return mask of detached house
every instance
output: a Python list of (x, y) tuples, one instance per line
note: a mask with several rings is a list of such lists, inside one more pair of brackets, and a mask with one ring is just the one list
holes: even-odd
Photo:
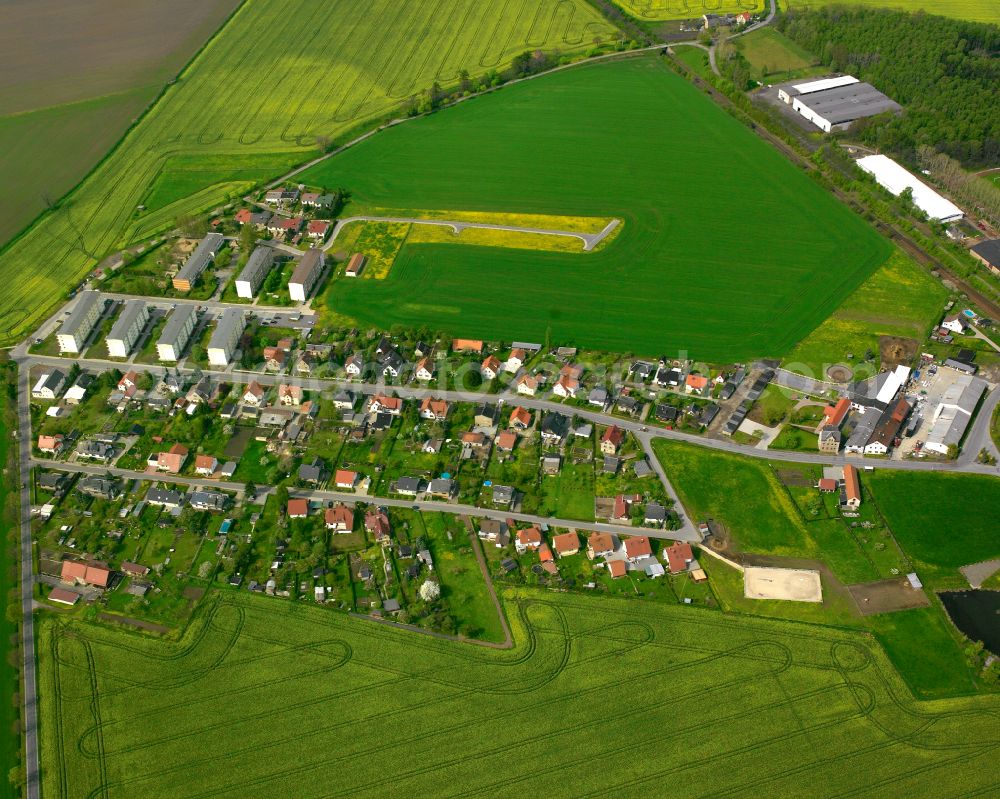
[(420, 418), (435, 421), (442, 421), (446, 420), (450, 409), (450, 405), (446, 400), (427, 397), (422, 402), (420, 408)]
[(55, 435), (43, 435), (39, 436), (37, 444), (39, 450), (43, 453), (55, 456), (59, 455), (63, 448), (63, 437), (60, 433)]
[(200, 476), (212, 476), (217, 470), (219, 466), (218, 460), (211, 455), (196, 455), (195, 462), (195, 473)]
[(263, 403), (265, 392), (264, 388), (254, 379), (247, 387), (242, 397), (243, 403), (254, 407), (260, 407)]
[(326, 509), (324, 516), (325, 525), (327, 529), (339, 534), (344, 534), (349, 533), (353, 530), (354, 522), (354, 510), (342, 504), (338, 504), (333, 507)]
[(371, 535), (378, 544), (386, 544), (390, 542), (390, 538), (391, 528), (388, 516), (384, 509), (378, 508), (370, 510), (366, 513), (364, 523), (366, 531)]
[(532, 415), (528, 410), (522, 407), (515, 407), (511, 412), (509, 419), (509, 424), (511, 428), (519, 430), (527, 430), (532, 425)]
[(601, 452), (606, 455), (615, 455), (624, 442), (626, 434), (623, 430), (616, 425), (612, 425), (611, 427), (607, 428), (601, 438), (600, 444)]
[(563, 398), (575, 398), (580, 387), (580, 383), (578, 379), (563, 373), (553, 387), (553, 394)]
[(335, 474), (334, 482), (337, 488), (348, 489), (354, 489), (358, 481), (358, 474), (354, 471), (342, 469), (338, 469)]
[(647, 536), (634, 536), (626, 539), (624, 543), (626, 560), (630, 563), (635, 563), (641, 560), (652, 556), (652, 550), (650, 540)]
[(369, 407), (369, 411), (374, 414), (379, 414), (384, 413), (393, 416), (400, 416), (402, 408), (402, 400), (397, 397), (391, 397), (380, 394), (373, 397)]
[(298, 406), (302, 404), (303, 396), (303, 390), (299, 385), (280, 384), (278, 394), (279, 404), (287, 406)]
[(540, 531), (537, 527), (531, 527), (518, 531), (515, 540), (515, 547), (518, 553), (523, 554), (528, 551), (537, 551), (543, 543), (543, 537)]
[(180, 444), (174, 444), (168, 451), (158, 453), (156, 460), (156, 466), (157, 470), (166, 472), (172, 474), (178, 474), (182, 469), (188, 457), (189, 452), (188, 448)]
[(489, 355), (481, 364), (481, 373), (484, 380), (489, 381), (496, 379), (502, 368), (501, 363), (497, 357), (493, 355)]
[(568, 532), (563, 534), (557, 535), (553, 538), (553, 547), (557, 556), (561, 558), (574, 555), (579, 552), (579, 538), (576, 532)]
[(527, 353), (524, 349), (516, 348), (511, 351), (504, 365), (504, 370), (513, 374), (520, 370), (527, 358)]
[(615, 547), (613, 538), (610, 534), (604, 533), (594, 532), (588, 537), (587, 555), (592, 560), (599, 557), (606, 558), (613, 554)]
[(425, 357), (416, 363), (414, 374), (416, 379), (425, 382), (432, 380), (435, 372), (435, 366), (433, 361), (429, 357)]
[(524, 374), (514, 382), (517, 393), (527, 396), (534, 396), (538, 390), (539, 384), (538, 379), (530, 375)]
[(708, 393), (710, 384), (707, 376), (696, 374), (688, 374), (685, 380), (685, 393), (703, 396)]
[(359, 377), (362, 373), (364, 366), (364, 362), (362, 356), (356, 353), (350, 356), (345, 363), (345, 372), (350, 377)]

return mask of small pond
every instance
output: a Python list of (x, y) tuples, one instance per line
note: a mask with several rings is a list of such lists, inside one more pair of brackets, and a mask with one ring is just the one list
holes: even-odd
[(939, 595), (950, 617), (959, 630), (971, 640), (983, 642), (986, 649), (1000, 657), (1000, 591), (980, 590), (941, 592)]

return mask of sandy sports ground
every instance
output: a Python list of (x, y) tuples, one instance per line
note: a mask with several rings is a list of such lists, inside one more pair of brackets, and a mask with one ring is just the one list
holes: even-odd
[(752, 599), (773, 599), (812, 602), (822, 602), (822, 586), (819, 572), (814, 570), (774, 568), (766, 567), (747, 567), (744, 572), (745, 597)]

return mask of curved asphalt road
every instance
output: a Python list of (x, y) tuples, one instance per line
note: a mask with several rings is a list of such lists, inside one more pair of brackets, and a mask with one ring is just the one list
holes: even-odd
[(599, 233), (585, 233), (554, 229), (537, 228), (522, 226), (485, 223), (457, 220), (443, 220), (412, 217), (386, 217), (361, 215), (344, 218), (337, 221), (329, 238), (322, 248), (325, 252), (330, 249), (345, 226), (354, 222), (380, 222), (427, 225), (451, 228), (457, 234), (466, 229), (485, 229), (576, 238), (584, 243), (584, 251), (591, 251), (620, 224), (620, 220), (612, 219)]

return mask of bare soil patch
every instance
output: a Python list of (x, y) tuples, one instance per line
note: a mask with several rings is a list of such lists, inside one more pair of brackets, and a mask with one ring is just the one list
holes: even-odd
[(775, 599), (793, 601), (822, 603), (822, 585), (819, 572), (814, 570), (775, 568), (771, 567), (748, 567), (744, 573), (745, 597), (753, 599)]
[(827, 376), (829, 380), (835, 383), (848, 383), (851, 379), (852, 375), (852, 371), (849, 367), (842, 365), (833, 365), (827, 368)]
[(175, 74), (238, 4), (236, 0), (141, 0), (79, 0), (70, 4), (60, 0), (9, 0), (3, 4), (0, 47), (5, 56), (5, 68), (0, 74), (0, 114), (10, 114), (125, 91), (142, 85), (161, 84)]
[(900, 364), (909, 364), (919, 351), (919, 344), (915, 339), (891, 336), (880, 336), (879, 345), (881, 362), (884, 369), (894, 367)]
[(155, 633), (159, 635), (163, 635), (170, 632), (170, 628), (163, 625), (141, 620), (109, 613), (99, 613), (99, 620), (120, 624), (129, 627)]
[(895, 578), (869, 583), (851, 585), (847, 587), (855, 601), (861, 614), (866, 616), (928, 606), (930, 603), (927, 597), (922, 591), (912, 588), (905, 579)]

